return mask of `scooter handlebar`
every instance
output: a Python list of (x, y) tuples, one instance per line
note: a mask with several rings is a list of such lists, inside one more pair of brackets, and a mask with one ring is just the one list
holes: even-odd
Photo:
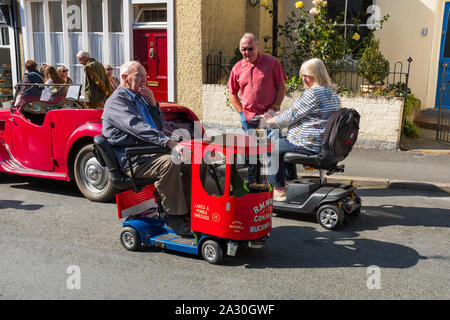
[(262, 117), (261, 115), (256, 115), (256, 116), (250, 119), (249, 121), (252, 122), (259, 122)]

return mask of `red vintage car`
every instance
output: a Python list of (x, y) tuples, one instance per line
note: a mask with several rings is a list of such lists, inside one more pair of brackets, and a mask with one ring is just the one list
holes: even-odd
[[(104, 109), (86, 109), (83, 103), (79, 101), (81, 85), (65, 85), (18, 84), (16, 93), (9, 109), (0, 109), (0, 171), (20, 175), (69, 181), (75, 180), (80, 191), (87, 198), (93, 201), (105, 202), (113, 198), (118, 191), (111, 185), (108, 170), (99, 164), (93, 154), (93, 137), (102, 133), (102, 127), (101, 116)], [(170, 135), (177, 128), (185, 128), (184, 134), (194, 133), (194, 122), (199, 120), (192, 111), (185, 107), (171, 103), (165, 103), (160, 105), (166, 117), (166, 133)], [(43, 90), (41, 96), (24, 96), (24, 89), (31, 86), (39, 86)], [(58, 91), (64, 94), (54, 94)]]

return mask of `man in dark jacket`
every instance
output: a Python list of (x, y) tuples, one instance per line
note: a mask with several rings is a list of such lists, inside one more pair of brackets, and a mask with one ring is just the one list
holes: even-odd
[(77, 55), (78, 62), (84, 66), (85, 74), (85, 92), (84, 96), (86, 107), (90, 109), (102, 108), (104, 105), (106, 99), (111, 95), (113, 91), (105, 70), (102, 64), (98, 62), (93, 58), (90, 57), (88, 52), (84, 51), (80, 51)]
[[(145, 84), (147, 73), (145, 69), (139, 62), (131, 61), (121, 66), (121, 84), (106, 101), (102, 118), (102, 130), (103, 134), (113, 149), (124, 173), (129, 174), (130, 168), (125, 158), (124, 149), (129, 146), (146, 143), (168, 148), (172, 150), (172, 154), (178, 154), (182, 159), (186, 150), (179, 144), (171, 139), (162, 132), (164, 125), (164, 116), (150, 89)], [(161, 198), (161, 203), (165, 210), (164, 216), (168, 225), (180, 234), (190, 234), (189, 221), (184, 217), (188, 211), (187, 193), (183, 185), (182, 177), (189, 176), (183, 172), (184, 166), (174, 163), (170, 154), (152, 154), (132, 158), (132, 164), (137, 178), (146, 178), (157, 179), (155, 186)]]

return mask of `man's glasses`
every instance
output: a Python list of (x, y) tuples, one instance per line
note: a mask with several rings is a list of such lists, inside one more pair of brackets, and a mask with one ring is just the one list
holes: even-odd
[(112, 68), (108, 68), (105, 70), (110, 71), (115, 70)]
[(254, 50), (254, 48), (252, 47), (245, 47), (241, 48), (241, 51), (246, 52), (244, 51), (249, 51), (250, 52)]

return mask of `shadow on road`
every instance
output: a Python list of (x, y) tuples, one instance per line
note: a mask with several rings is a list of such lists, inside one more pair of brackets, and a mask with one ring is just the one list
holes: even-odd
[(417, 264), (420, 259), (428, 259), (420, 255), (416, 250), (406, 246), (390, 242), (368, 239), (354, 238), (354, 232), (341, 231), (329, 232), (330, 231), (319, 232), (313, 227), (286, 226), (272, 228), (271, 237), (267, 242), (266, 248), (260, 251), (252, 250), (245, 250), (245, 255), (229, 263), (235, 263), (239, 262), (245, 264), (247, 268), (330, 268), (353, 267), (367, 267), (373, 265), (384, 268), (408, 268)]
[(9, 209), (7, 208), (13, 209), (31, 211), (33, 211), (41, 209), (45, 205), (37, 204), (23, 204), (23, 201), (11, 200), (0, 200), (0, 210), (3, 209)]
[(42, 192), (53, 194), (57, 194), (66, 196), (77, 197), (83, 197), (79, 190), (74, 182), (70, 182), (40, 178), (22, 176), (2, 173), (0, 175), (0, 183), (5, 184), (11, 184), (11, 188), (23, 190), (37, 191)]

